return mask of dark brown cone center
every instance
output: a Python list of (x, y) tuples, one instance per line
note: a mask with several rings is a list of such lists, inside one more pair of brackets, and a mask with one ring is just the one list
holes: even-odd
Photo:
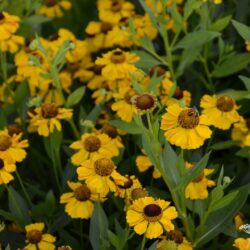
[(58, 109), (54, 104), (48, 103), (44, 103), (41, 108), (41, 110), (43, 118), (49, 119), (52, 118), (56, 117), (58, 114)]
[(167, 237), (168, 240), (174, 241), (178, 244), (181, 244), (183, 241), (183, 235), (181, 231), (177, 230), (172, 230), (168, 232)]
[(111, 62), (115, 64), (119, 64), (125, 62), (126, 58), (125, 53), (124, 55), (123, 51), (117, 50), (119, 51), (114, 51), (111, 56)]
[(101, 146), (101, 142), (99, 138), (95, 136), (89, 136), (85, 139), (84, 144), (84, 146), (87, 151), (90, 152), (94, 152), (98, 151)]
[(225, 112), (229, 112), (233, 110), (234, 106), (234, 101), (231, 97), (227, 96), (223, 96), (219, 97), (216, 103), (216, 107), (221, 111)]
[(115, 0), (115, 1), (112, 2), (111, 6), (111, 10), (114, 12), (119, 12), (121, 10), (122, 6), (120, 2)]
[(106, 134), (111, 138), (113, 139), (117, 137), (118, 135), (117, 129), (114, 127), (108, 124), (105, 124), (102, 128), (102, 132)]
[(4, 19), (5, 17), (3, 13), (4, 12), (0, 12), (0, 21)]
[(136, 188), (132, 190), (131, 195), (132, 199), (134, 200), (148, 196), (148, 194), (146, 190), (142, 188)]
[(150, 204), (144, 207), (144, 214), (149, 217), (154, 217), (159, 216), (162, 212), (162, 210), (160, 206), (156, 204)]
[(112, 174), (110, 173), (112, 173), (114, 169), (114, 165), (112, 161), (109, 159), (105, 158), (101, 158), (101, 159), (96, 160), (94, 164), (94, 168), (96, 173), (97, 174), (101, 176), (108, 176)]
[(101, 25), (101, 32), (105, 34), (109, 31), (112, 30), (113, 27), (112, 24), (111, 24), (107, 22), (102, 22)]
[(8, 133), (11, 137), (12, 136), (15, 134), (19, 134), (23, 131), (22, 130), (19, 126), (18, 124), (11, 124), (7, 126)]
[(0, 151), (4, 151), (8, 149), (10, 148), (8, 147), (10, 147), (12, 143), (11, 144), (11, 140), (10, 136), (6, 135), (0, 135)]
[(175, 91), (174, 96), (177, 100), (178, 98), (178, 100), (183, 98), (183, 89), (182, 91), (180, 87), (177, 87)]
[(127, 177), (127, 181), (122, 185), (120, 185), (118, 186), (122, 189), (127, 189), (131, 188), (133, 184), (133, 180), (131, 178)]
[(4, 162), (0, 157), (0, 170), (4, 168)]
[(38, 230), (34, 229), (28, 232), (26, 238), (27, 236), (28, 241), (33, 244), (36, 244), (40, 242), (42, 238), (42, 232), (41, 232)]
[(150, 77), (152, 77), (155, 73), (156, 75), (157, 76), (163, 76), (166, 72), (166, 71), (163, 67), (159, 66), (154, 66), (156, 67), (151, 68), (149, 75), (150, 73)]
[(45, 0), (45, 5), (48, 7), (52, 7), (56, 5), (57, 4), (57, 0)]
[(74, 194), (75, 198), (79, 201), (85, 201), (89, 200), (89, 199), (91, 195), (91, 191), (89, 189), (86, 185), (83, 185), (75, 189)]
[(191, 129), (196, 127), (199, 123), (199, 117), (198, 113), (195, 109), (191, 108), (181, 111), (178, 117), (178, 121), (181, 127), (187, 129)]
[(135, 102), (135, 104), (138, 109), (145, 110), (149, 109), (153, 107), (154, 107), (155, 103), (154, 97), (148, 94), (142, 94), (144, 95), (137, 96)]

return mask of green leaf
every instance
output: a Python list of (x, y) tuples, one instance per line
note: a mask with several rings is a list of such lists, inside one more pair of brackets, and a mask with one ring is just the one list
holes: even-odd
[(69, 108), (74, 106), (80, 102), (83, 97), (85, 93), (85, 88), (86, 90), (85, 86), (83, 86), (76, 89), (76, 90), (69, 95), (66, 101), (66, 107), (68, 107)]
[(245, 147), (243, 148), (238, 151), (237, 151), (235, 155), (241, 157), (245, 158), (249, 158), (250, 156), (250, 147)]
[(216, 150), (221, 150), (229, 148), (233, 146), (238, 146), (239, 144), (239, 142), (238, 141), (228, 140), (230, 141), (220, 142), (216, 143), (211, 146), (211, 149)]
[(249, 91), (243, 91), (231, 90), (227, 90), (220, 93), (223, 93), (231, 97), (235, 100), (237, 101), (238, 100), (246, 99), (250, 99), (250, 95)]
[(245, 76), (240, 75), (239, 78), (241, 79), (245, 86), (248, 91), (250, 91), (250, 78), (249, 78)]
[(141, 134), (142, 132), (141, 128), (133, 122), (128, 123), (120, 120), (111, 120), (109, 123), (117, 128), (125, 131), (129, 133), (130, 134)]
[(148, 69), (153, 67), (157, 65), (161, 65), (162, 63), (153, 56), (146, 52), (146, 51), (141, 50), (137, 50), (135, 51), (131, 51), (140, 57), (140, 59), (136, 64), (137, 67), (139, 68), (143, 68)]
[(151, 51), (155, 52), (155, 50), (152, 42), (148, 36), (146, 35), (139, 40), (142, 47), (143, 47)]
[(155, 241), (155, 242), (151, 244), (151, 246), (147, 249), (150, 250), (156, 250), (157, 248), (158, 241)]
[(191, 14), (203, 4), (202, 1), (198, 0), (187, 0), (184, 7), (184, 19), (187, 20)]
[(163, 76), (157, 76), (155, 73), (150, 79), (147, 87), (147, 91), (150, 93), (158, 94), (157, 93), (157, 87), (160, 85), (163, 78)]
[(181, 14), (180, 13), (177, 8), (177, 6), (175, 2), (174, 1), (174, 5), (173, 3), (170, 9), (170, 12), (174, 22), (174, 29), (176, 33), (177, 33), (181, 31), (183, 26), (184, 26), (184, 21)]
[(199, 162), (195, 164), (193, 168), (191, 170), (187, 170), (186, 174), (178, 184), (178, 188), (180, 188), (180, 190), (183, 186), (185, 188), (187, 185), (189, 183), (194, 179), (198, 177), (207, 165), (211, 152), (209, 152), (201, 158)]
[(163, 170), (168, 177), (170, 181), (174, 187), (179, 183), (180, 179), (179, 173), (177, 167), (177, 162), (178, 158), (175, 152), (168, 142), (166, 140), (165, 144), (164, 149), (161, 155), (161, 160), (163, 168), (164, 166)]
[(115, 235), (112, 231), (108, 230), (108, 239), (111, 244), (117, 249), (119, 249), (119, 240), (116, 234)]
[(16, 92), (15, 90), (15, 95), (14, 100), (16, 105), (18, 106), (22, 104), (24, 102), (26, 102), (29, 96), (29, 92), (28, 85), (26, 82), (21, 82), (17, 87)]
[(232, 20), (232, 22), (234, 26), (242, 38), (246, 41), (250, 41), (250, 27), (242, 23), (235, 21), (237, 20)]
[(212, 211), (208, 211), (208, 215), (206, 221), (201, 225), (197, 229), (197, 234), (195, 242), (195, 246), (200, 247), (202, 246), (222, 232), (225, 226), (229, 222), (232, 220), (237, 211), (239, 211), (244, 204), (249, 194), (250, 183), (230, 193), (217, 202), (214, 207)]
[(228, 25), (232, 17), (230, 14), (229, 16), (227, 16), (217, 20), (213, 23), (212, 24), (209, 29), (210, 30), (219, 32), (225, 29)]
[(211, 74), (215, 77), (225, 77), (233, 74), (245, 68), (250, 62), (250, 54), (248, 53), (243, 53), (241, 54), (233, 55), (227, 58), (226, 60), (216, 67), (215, 66), (215, 70)]
[(220, 33), (219, 32), (209, 31), (195, 31), (193, 32), (188, 34), (176, 45), (175, 49), (183, 48), (184, 49), (191, 48), (195, 48), (199, 46), (203, 45), (209, 42), (220, 35)]
[(30, 16), (22, 20), (22, 23), (27, 24), (33, 25), (36, 24), (41, 24), (46, 22), (50, 22), (52, 19), (48, 17), (44, 16), (37, 15), (34, 15)]
[(16, 216), (17, 218), (17, 222), (22, 226), (29, 224), (31, 221), (30, 217), (29, 212), (28, 206), (26, 202), (20, 194), (11, 186), (9, 186), (8, 191), (8, 201), (10, 212)]
[(102, 208), (100, 203), (95, 203), (93, 214), (90, 221), (90, 226), (89, 237), (92, 247), (94, 250), (98, 250), (102, 249), (101, 247), (104, 243), (106, 246), (107, 242), (106, 241), (108, 237), (108, 220), (106, 215), (103, 209)]
[(6, 220), (13, 221), (17, 221), (18, 220), (16, 216), (13, 214), (5, 211), (1, 209), (0, 210), (0, 215)]

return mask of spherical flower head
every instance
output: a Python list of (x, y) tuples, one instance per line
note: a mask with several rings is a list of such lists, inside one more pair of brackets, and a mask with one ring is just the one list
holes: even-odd
[(146, 237), (150, 239), (157, 238), (163, 234), (164, 230), (168, 232), (174, 229), (174, 225), (172, 222), (173, 219), (177, 218), (177, 212), (174, 206), (169, 206), (170, 202), (167, 202), (163, 200), (156, 200), (151, 197), (146, 197), (135, 200), (132, 204), (128, 209), (126, 217), (128, 223), (130, 227), (134, 227), (135, 232), (140, 235), (145, 234)]
[(146, 113), (147, 112), (152, 112), (155, 108), (157, 104), (157, 100), (155, 96), (147, 93), (144, 94), (138, 95), (137, 95), (133, 97), (132, 102), (136, 108), (139, 113), (142, 114)]
[(110, 191), (115, 192), (116, 190), (116, 184), (120, 185), (124, 184), (127, 180), (116, 171), (116, 167), (111, 159), (110, 159), (102, 157), (94, 160), (88, 160), (84, 162), (81, 166), (77, 168), (78, 179), (81, 180), (85, 180), (86, 184), (98, 193), (103, 193), (101, 194), (105, 195)]
[(240, 116), (237, 111), (239, 108), (235, 103), (235, 102), (231, 97), (224, 95), (220, 96), (212, 95), (214, 96), (204, 95), (201, 100), (200, 106), (203, 108), (202, 113), (206, 118), (205, 120), (207, 125), (212, 125), (216, 127), (217, 128), (225, 130), (229, 129), (232, 124), (236, 122), (240, 121)]
[[(185, 195), (186, 199), (196, 200), (197, 199), (207, 199), (208, 197), (208, 188), (214, 186), (215, 186), (215, 182), (211, 180), (210, 180), (206, 177), (214, 172), (214, 170), (212, 169), (205, 168), (200, 174), (200, 175), (190, 182), (187, 186), (185, 190)], [(192, 171), (193, 165), (194, 164), (186, 163), (186, 169), (187, 167), (188, 171)]]
[(130, 74), (136, 71), (137, 69), (134, 64), (135, 63), (139, 60), (139, 57), (134, 54), (127, 52), (125, 52), (119, 49), (118, 49), (105, 53), (101, 58), (97, 58), (95, 64), (103, 66), (102, 71), (102, 75), (108, 80), (115, 80), (120, 79), (129, 78)]
[(204, 124), (204, 117), (200, 116), (196, 108), (183, 108), (178, 104), (174, 104), (167, 107), (167, 113), (163, 115), (161, 125), (162, 130), (166, 131), (164, 135), (169, 142), (184, 149), (194, 149), (198, 148), (203, 145), (205, 140), (211, 137), (212, 132), (207, 125)]
[(131, 199), (134, 201), (141, 198), (147, 197), (149, 196), (148, 193), (145, 188), (139, 187), (132, 189), (131, 192)]
[(35, 223), (33, 224), (32, 224), (25, 226), (26, 236), (26, 242), (25, 240), (26, 246), (25, 245), (24, 249), (32, 249), (36, 248), (40, 249), (44, 249), (44, 246), (46, 246), (46, 249), (50, 250), (54, 250), (55, 248), (54, 242), (56, 241), (56, 238), (53, 236), (49, 234), (43, 234), (44, 224), (45, 223)]

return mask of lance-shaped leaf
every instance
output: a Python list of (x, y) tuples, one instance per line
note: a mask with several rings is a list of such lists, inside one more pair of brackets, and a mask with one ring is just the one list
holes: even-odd
[(250, 27), (242, 23), (238, 22), (234, 20), (232, 22), (237, 31), (240, 35), (245, 41), (250, 41)]

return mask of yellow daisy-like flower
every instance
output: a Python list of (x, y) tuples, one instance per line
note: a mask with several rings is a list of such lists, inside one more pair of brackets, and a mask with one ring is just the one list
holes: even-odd
[(140, 182), (134, 175), (130, 176), (129, 175), (125, 175), (126, 181), (122, 184), (117, 184), (117, 188), (115, 194), (115, 196), (117, 196), (121, 198), (126, 198), (127, 200), (131, 200), (131, 193), (134, 189), (138, 188), (142, 188), (142, 186)]
[(61, 131), (62, 127), (60, 121), (60, 120), (69, 119), (72, 117), (72, 110), (70, 109), (60, 108), (56, 107), (56, 105), (52, 103), (45, 103), (40, 107), (36, 108), (33, 112), (28, 113), (31, 118), (30, 120), (30, 124), (29, 131), (37, 131), (39, 135), (47, 137), (51, 133), (55, 130)]
[(22, 133), (10, 135), (7, 129), (0, 131), (0, 157), (6, 159), (7, 161), (15, 163), (16, 162), (20, 162), (24, 160), (27, 154), (24, 148), (27, 148), (29, 144), (28, 145), (28, 140), (21, 140), (22, 134)]
[(54, 242), (56, 241), (56, 238), (50, 234), (43, 234), (44, 227), (45, 227), (44, 223), (36, 223), (32, 224), (25, 226), (26, 236), (26, 242), (25, 240), (26, 245), (25, 245), (24, 249), (31, 250), (54, 250), (55, 248)]
[(246, 49), (249, 53), (250, 50), (250, 41), (246, 41), (245, 43)]
[(111, 159), (105, 158), (98, 158), (94, 160), (88, 160), (84, 162), (81, 166), (77, 168), (78, 179), (81, 180), (85, 180), (86, 184), (97, 193), (101, 193), (105, 195), (110, 191), (115, 192), (116, 190), (116, 184), (123, 185), (127, 180), (126, 178), (121, 175), (116, 171), (116, 167)]
[(113, 95), (116, 100), (112, 105), (111, 108), (114, 112), (115, 111), (119, 118), (120, 118), (124, 121), (129, 122), (132, 120), (134, 112), (135, 113), (136, 113), (136, 109), (132, 102), (131, 98), (135, 96), (136, 94), (136, 92), (129, 86), (124, 86), (126, 87), (121, 87), (117, 90), (119, 91)]
[(234, 242), (233, 246), (239, 249), (240, 250), (250, 250), (250, 238), (245, 238), (247, 239), (242, 238), (238, 238), (234, 240)]
[(74, 154), (71, 158), (72, 163), (75, 165), (80, 165), (89, 159), (93, 159), (99, 157), (111, 158), (118, 155), (119, 154), (119, 150), (116, 146), (112, 141), (112, 140), (107, 134), (93, 133), (86, 133), (81, 136), (81, 140), (75, 142), (70, 145), (70, 148), (78, 150), (78, 152)]
[(62, 17), (63, 15), (63, 10), (68, 10), (70, 9), (72, 5), (70, 1), (68, 0), (44, 0), (43, 3), (43, 4), (38, 11), (38, 14), (46, 16), (53, 18), (54, 17)]
[(105, 197), (102, 194), (94, 193), (92, 189), (85, 184), (82, 184), (78, 182), (77, 183), (68, 181), (68, 185), (73, 192), (68, 192), (61, 195), (60, 199), (60, 203), (62, 204), (66, 204), (65, 209), (66, 213), (72, 218), (89, 219), (92, 215), (94, 206), (93, 202), (96, 201), (104, 201)]
[(242, 147), (246, 146), (250, 146), (250, 119), (245, 119), (242, 117), (240, 117), (240, 121), (239, 122), (234, 124), (231, 135), (232, 139), (236, 141), (240, 141)]
[[(144, 172), (150, 168), (153, 167), (153, 165), (149, 158), (145, 153), (143, 149), (142, 151), (143, 155), (140, 155), (136, 157), (136, 165), (138, 169), (140, 172)], [(160, 171), (156, 168), (154, 166), (154, 168), (153, 175), (152, 173), (153, 178), (157, 179), (161, 177), (161, 175)]]
[(7, 184), (15, 178), (10, 174), (16, 170), (16, 165), (12, 162), (5, 160), (7, 159), (1, 158), (0, 159), (0, 185), (3, 184)]
[(232, 124), (239, 121), (240, 120), (240, 116), (236, 110), (240, 108), (235, 104), (235, 101), (230, 97), (225, 95), (221, 96), (217, 96), (215, 95), (211, 96), (207, 95), (204, 95), (201, 100), (200, 106), (203, 108), (202, 115), (203, 113), (206, 118), (205, 119), (207, 125), (212, 125), (216, 127), (217, 128), (225, 130), (229, 129)]
[(12, 53), (16, 52), (18, 49), (18, 47), (24, 43), (24, 38), (16, 35), (14, 35), (17, 30), (19, 27), (20, 20), (18, 16), (11, 15), (6, 12), (0, 12), (0, 50), (4, 52), (9, 51)]
[(129, 17), (133, 15), (134, 13), (134, 6), (131, 2), (124, 0), (98, 0), (97, 6), (99, 11), (99, 17), (101, 21), (108, 22), (114, 24), (118, 24), (121, 19), (125, 17)]
[(243, 224), (244, 226), (244, 216), (243, 212), (239, 211), (235, 216), (234, 218), (234, 222), (235, 226), (237, 229), (237, 230), (241, 230), (239, 229)]
[[(207, 199), (208, 197), (208, 192), (207, 188), (210, 187), (215, 186), (215, 182), (211, 180), (207, 179), (207, 176), (213, 173), (214, 171), (213, 169), (209, 169), (205, 168), (200, 175), (187, 185), (186, 189), (185, 190), (185, 195), (186, 199), (196, 200), (197, 199)], [(191, 171), (193, 167), (193, 164), (187, 163), (186, 164), (186, 168)]]
[(101, 57), (102, 58), (96, 58), (98, 59), (94, 62), (98, 65), (99, 65), (103, 66), (102, 71), (102, 75), (108, 80), (113, 80), (127, 78), (129, 77), (131, 73), (135, 72), (137, 69), (135, 65), (133, 64), (136, 63), (139, 59), (140, 58), (136, 55), (128, 52), (125, 52), (119, 49), (115, 49), (115, 50), (108, 52)]
[(163, 240), (158, 243), (156, 249), (157, 250), (162, 250), (173, 249), (171, 248), (178, 250), (192, 250), (193, 248), (190, 242), (184, 237), (182, 232), (178, 230), (170, 230), (172, 231), (168, 232), (167, 236), (163, 238)]
[(162, 130), (166, 131), (164, 135), (169, 142), (184, 149), (196, 149), (203, 145), (205, 140), (211, 137), (212, 132), (209, 127), (205, 125), (204, 116), (200, 116), (195, 108), (181, 108), (178, 104), (174, 104), (166, 108), (167, 113), (163, 115), (161, 125)]
[(157, 238), (163, 234), (165, 229), (168, 232), (174, 229), (174, 225), (172, 222), (173, 219), (177, 218), (177, 212), (174, 206), (169, 206), (171, 203), (160, 199), (156, 200), (151, 197), (145, 197), (135, 200), (133, 203), (128, 209), (126, 217), (128, 223), (130, 227), (134, 227), (135, 232), (140, 235), (145, 234), (146, 238), (152, 239)]

